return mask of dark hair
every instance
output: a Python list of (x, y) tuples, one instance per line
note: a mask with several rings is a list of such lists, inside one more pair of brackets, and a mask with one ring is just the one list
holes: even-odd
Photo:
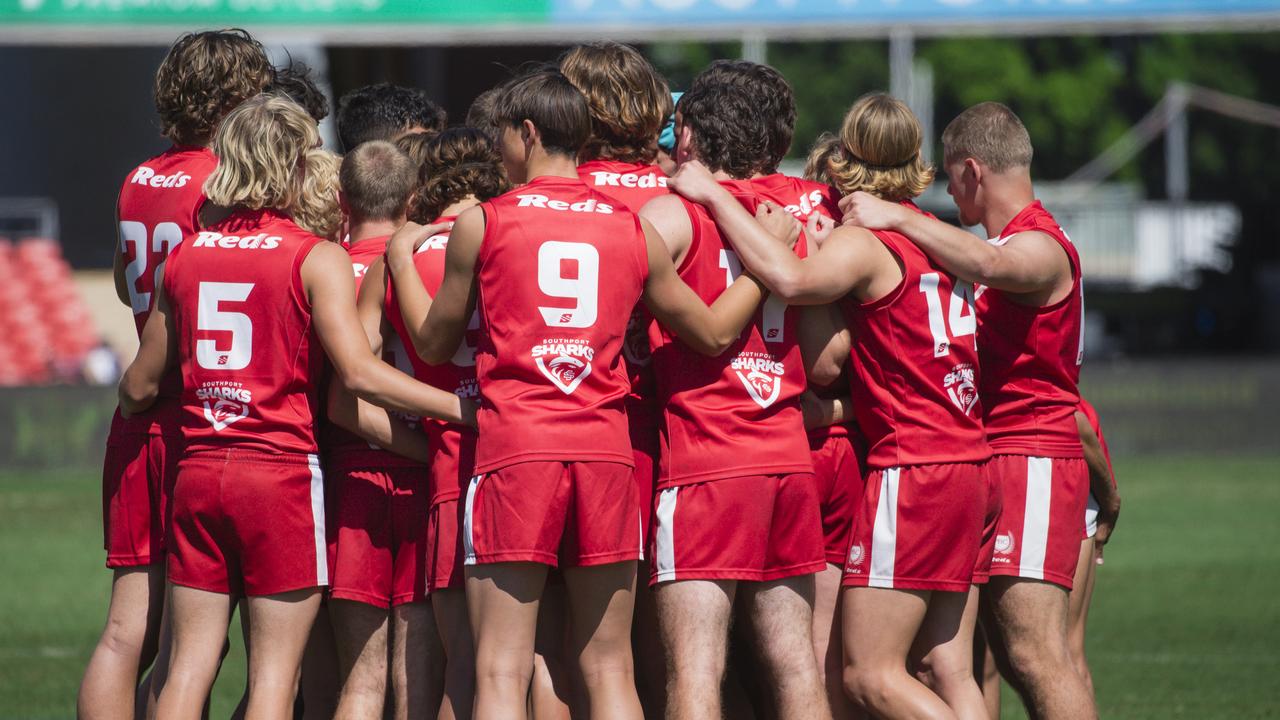
[(560, 70), (583, 94), (587, 101), (592, 121), (592, 134), (581, 154), (583, 160), (598, 158), (626, 162), (653, 162), (657, 153), (659, 134), (673, 107), (667, 83), (648, 60), (633, 47), (614, 42), (600, 42), (575, 46), (560, 58)]
[(412, 160), (396, 146), (388, 142), (375, 140), (360, 144), (343, 158), (339, 177), (343, 194), (354, 218), (362, 220), (395, 220), (403, 213), (417, 182), (417, 168)]
[(474, 98), (466, 114), (465, 125), (485, 132), (496, 143), (499, 139), (499, 128), (493, 117), (496, 104), (504, 89), (504, 85), (500, 84), (481, 93)]
[(418, 174), (419, 185), (415, 199), (410, 208), (410, 219), (420, 223), (428, 223), (438, 218), (444, 209), (470, 195), (484, 202), (505, 192), (510, 188), (497, 146), (483, 130), (471, 127), (454, 127), (432, 137), (422, 146), (423, 158)]
[(243, 29), (186, 33), (178, 38), (167, 53), (157, 72), (154, 83), (154, 99), (164, 135), (178, 144), (201, 144), (210, 142), (218, 124), (237, 105), (261, 92), (271, 79), (272, 68), (261, 45)]
[(382, 140), (393, 141), (399, 134), (416, 126), (436, 133), (446, 127), (447, 117), (445, 110), (429, 99), (422, 90), (385, 83), (381, 83), (360, 88), (343, 95), (338, 104), (336, 121), (338, 133), (343, 146), (348, 151), (369, 140)]
[(530, 120), (540, 133), (543, 148), (550, 153), (560, 153), (576, 157), (590, 136), (591, 120), (585, 98), (565, 76), (556, 70), (541, 70), (517, 79), (505, 86), (497, 100), (493, 112), (493, 119), (497, 127), (519, 127), (524, 120)]
[(770, 66), (741, 60), (720, 60), (713, 63), (695, 78), (690, 89), (681, 98), (677, 107), (682, 123), (692, 128), (699, 159), (712, 170), (721, 170), (736, 178), (745, 178), (757, 173), (772, 173), (788, 152), (794, 131), (796, 113), (792, 89), (783, 76)]
[(318, 123), (328, 116), (330, 109), (328, 98), (315, 82), (312, 69), (304, 63), (291, 60), (286, 67), (275, 69), (273, 78), (266, 91), (282, 93), (303, 107), (314, 120)]

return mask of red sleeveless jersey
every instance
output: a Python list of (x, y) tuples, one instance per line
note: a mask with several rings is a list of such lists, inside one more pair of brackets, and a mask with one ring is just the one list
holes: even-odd
[(1113, 488), (1117, 486), (1108, 445), (1102, 430), (1099, 417), (1094, 407), (1082, 397), (1077, 408), (1077, 410), (1085, 415), (1087, 420), (1098, 438), (1103, 454), (1104, 458), (1111, 473), (1110, 479)]
[[(697, 353), (655, 322), (650, 331), (660, 402), (665, 406), (658, 487), (664, 488), (731, 477), (812, 472), (810, 453), (798, 400), (806, 382), (797, 339), (798, 312), (773, 297), (766, 299), (734, 344), (717, 358)], [(742, 272), (741, 262), (703, 206), (683, 201), (693, 227), (690, 247), (678, 270), (681, 278), (706, 304), (712, 304)], [(763, 198), (753, 180), (721, 182), (752, 213)], [(803, 256), (806, 247), (803, 236), (795, 249)]]
[(1052, 237), (1068, 254), (1074, 280), (1069, 294), (1057, 303), (1041, 308), (1014, 303), (1002, 291), (981, 287), (976, 292), (983, 374), (980, 390), (985, 408), (984, 422), (994, 452), (1042, 457), (1082, 457), (1082, 450), (1073, 413), (1079, 401), (1078, 382), (1083, 356), (1083, 303), (1080, 262), (1077, 250), (1051, 214), (1037, 200), (1016, 215), (993, 242), (1002, 243), (1019, 232), (1038, 231)]
[[(323, 443), (326, 457), (331, 460), (341, 457), (346, 457), (373, 467), (421, 467), (421, 463), (375, 446), (356, 434), (326, 420), (324, 424)], [(369, 267), (384, 254), (389, 236), (367, 238), (347, 248), (352, 265), (357, 296)], [(382, 359), (407, 374), (412, 374), (412, 367), (399, 335), (384, 339)], [(392, 411), (394, 416), (415, 429), (419, 426), (420, 420), (419, 416)]]
[[(867, 466), (878, 469), (927, 464), (983, 462), (992, 455), (982, 424), (982, 406), (978, 395), (979, 367), (976, 339), (977, 324), (972, 285), (955, 280), (906, 237), (893, 231), (872, 232), (900, 261), (904, 278), (893, 291), (872, 303), (858, 303), (850, 299), (842, 303), (853, 337), (851, 357), (855, 379), (852, 397), (854, 415), (869, 444)], [(920, 211), (908, 201), (905, 206)]]
[(310, 251), (324, 240), (299, 228), (287, 216), (272, 210), (243, 211), (189, 237), (169, 257), (163, 279), (171, 307), (184, 383), (182, 400), (183, 432), (188, 451), (237, 447), (271, 452), (316, 453), (314, 429), (318, 400), (315, 379), (320, 376), (325, 358), (312, 326), (310, 306), (303, 288), (299, 269)]
[[(654, 437), (661, 419), (656, 400), (656, 383), (653, 373), (647, 328), (653, 320), (644, 303), (639, 303), (633, 310), (623, 347), (623, 356), (632, 388), (627, 403), (628, 420), (633, 430)], [(590, 187), (637, 213), (650, 199), (667, 194), (667, 176), (659, 166), (606, 160), (591, 160), (578, 165), (578, 176)]]
[[(431, 465), (430, 505), (460, 497), (464, 482), (473, 475), (477, 432), (470, 427), (424, 418), (421, 423), (429, 438), (432, 456)], [(450, 362), (440, 365), (427, 365), (411, 350), (408, 355), (414, 377), (425, 384), (451, 392), (463, 399), (478, 398), (475, 361), (479, 332), (479, 314), (477, 310), (470, 322), (462, 344)], [(434, 297), (438, 292), (444, 276), (446, 251), (449, 234), (433, 235), (421, 245), (414, 257), (415, 266), (428, 293)], [(392, 279), (388, 286), (384, 312), (406, 348), (413, 347), (397, 300)], [(454, 221), (455, 217), (440, 217), (431, 224)]]
[[(155, 270), (181, 241), (199, 229), (198, 212), (205, 199), (202, 185), (217, 166), (216, 156), (208, 148), (189, 146), (173, 146), (163, 153), (148, 160), (130, 172), (122, 185), (117, 204), (119, 243), (118, 249), (125, 269), (126, 285), (139, 337), (150, 313), (154, 288)], [(147, 413), (124, 420), (117, 416), (113, 421), (113, 431), (147, 432), (177, 435), (180, 425), (179, 399), (182, 389), (182, 377), (176, 369), (164, 374), (156, 404)]]
[(482, 340), (477, 350), (476, 367), (481, 397), (476, 472), (480, 474), (525, 461), (606, 461), (634, 465), (624, 404), (631, 386), (620, 356), (630, 313), (642, 294), (648, 271), (646, 245), (638, 216), (576, 179), (544, 176), (482, 205), (486, 226), (477, 261)]

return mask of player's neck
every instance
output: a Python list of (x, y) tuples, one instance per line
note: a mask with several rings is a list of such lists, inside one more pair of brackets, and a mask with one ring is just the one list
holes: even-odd
[(473, 195), (469, 195), (464, 198), (444, 208), (439, 214), (440, 217), (457, 217), (464, 211), (479, 204), (479, 202)]
[(1015, 216), (1035, 200), (1034, 190), (1027, 174), (1012, 177), (1004, 176), (993, 177), (989, 182), (986, 191), (988, 202), (982, 214), (982, 224), (989, 238), (997, 238)]
[(354, 246), (365, 240), (390, 236), (403, 224), (403, 220), (376, 220), (356, 222), (351, 225), (349, 236), (349, 245)]
[(559, 153), (534, 152), (529, 158), (527, 165), (527, 177), (529, 181), (542, 177), (556, 177), (578, 179), (576, 159), (571, 156)]

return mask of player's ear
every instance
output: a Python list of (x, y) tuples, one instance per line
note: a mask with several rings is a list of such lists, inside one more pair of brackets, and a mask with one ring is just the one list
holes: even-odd
[(981, 165), (975, 158), (966, 158), (964, 162), (965, 168), (964, 173), (970, 177), (974, 186), (980, 184), (984, 173)]
[(694, 146), (692, 130), (688, 125), (679, 122), (676, 126), (676, 133), (677, 143), (675, 153), (673, 159), (679, 164), (694, 158)]
[(520, 130), (522, 140), (528, 150), (535, 141), (540, 142), (540, 132), (530, 119), (523, 119)]

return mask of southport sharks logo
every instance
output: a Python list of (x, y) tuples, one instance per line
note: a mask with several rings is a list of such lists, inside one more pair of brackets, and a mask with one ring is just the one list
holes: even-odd
[(202, 401), (204, 417), (217, 433), (236, 422), (247, 417), (252, 399), (252, 392), (236, 383), (221, 382), (208, 384), (196, 389), (196, 398)]
[(777, 399), (781, 393), (782, 378), (785, 373), (785, 365), (766, 353), (752, 352), (743, 352), (732, 360), (731, 367), (753, 401), (763, 408), (769, 408)]
[(549, 339), (531, 348), (531, 355), (539, 371), (566, 395), (572, 394), (580, 385), (585, 378), (591, 374), (594, 351), (588, 341), (580, 339)]
[(969, 415), (978, 401), (978, 393), (976, 387), (976, 371), (972, 363), (960, 363), (953, 367), (944, 377), (943, 384), (951, 400), (965, 415)]

